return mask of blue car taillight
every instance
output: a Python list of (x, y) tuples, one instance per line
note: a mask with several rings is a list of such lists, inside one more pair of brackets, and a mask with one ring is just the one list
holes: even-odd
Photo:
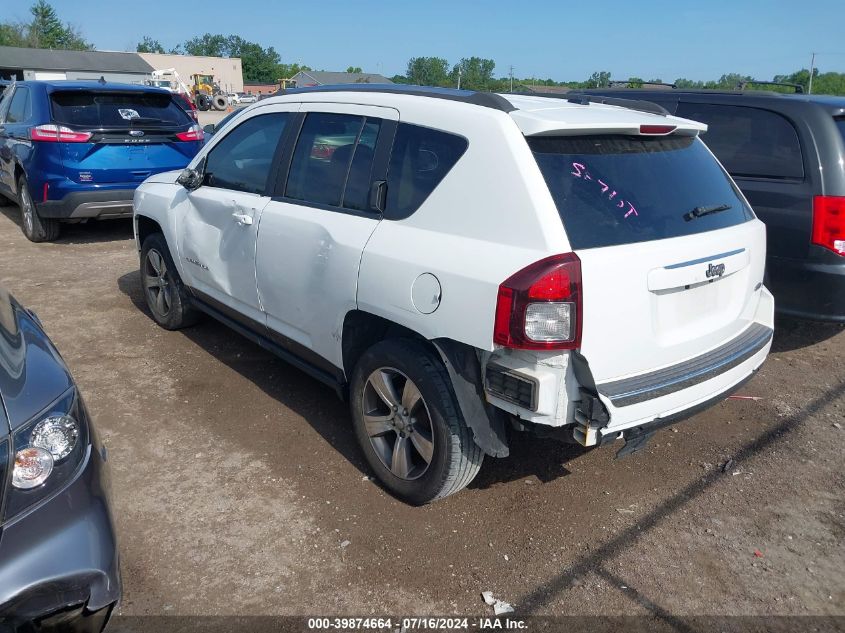
[(3, 520), (8, 521), (39, 502), (62, 490), (74, 477), (88, 455), (90, 444), (89, 431), (84, 409), (75, 388), (71, 388), (57, 400), (13, 434), (11, 450), (6, 449), (5, 454), (11, 456), (7, 468), (13, 471), (7, 489)]

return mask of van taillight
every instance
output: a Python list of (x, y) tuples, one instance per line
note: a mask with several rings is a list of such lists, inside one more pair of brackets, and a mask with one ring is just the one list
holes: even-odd
[(204, 138), (204, 133), (202, 128), (198, 124), (194, 124), (188, 131), (182, 132), (176, 134), (177, 139), (181, 141), (202, 141)]
[(845, 255), (845, 197), (839, 196), (815, 196), (813, 200), (813, 212), (812, 243), (831, 250), (840, 255)]
[(573, 252), (550, 257), (530, 265), (511, 276), (499, 286), (494, 326), (494, 343), (510, 348), (540, 350), (555, 350), (574, 349), (580, 346), (582, 313), (582, 295), (581, 262)]
[(93, 133), (75, 131), (67, 127), (54, 124), (45, 124), (30, 128), (30, 139), (34, 141), (51, 142), (83, 143), (88, 142), (91, 138)]

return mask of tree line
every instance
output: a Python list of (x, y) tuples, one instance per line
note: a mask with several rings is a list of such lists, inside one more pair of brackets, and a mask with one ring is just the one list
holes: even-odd
[(69, 23), (63, 23), (52, 6), (45, 0), (38, 0), (28, 9), (32, 17), (28, 22), (5, 21), (0, 23), (0, 45), (30, 48), (41, 48), (67, 50), (93, 50), (93, 45), (86, 40), (78, 29)]
[[(495, 60), (475, 56), (461, 59), (453, 64), (441, 57), (412, 57), (407, 63), (405, 74), (394, 75), (391, 80), (397, 83), (461, 88), (484, 91), (506, 92), (510, 90), (521, 91), (537, 86), (552, 86), (576, 89), (608, 87), (614, 78), (633, 88), (648, 83), (662, 83), (659, 78), (644, 79), (639, 77), (615, 78), (606, 70), (597, 71), (581, 81), (558, 81), (548, 78), (504, 76), (497, 74)], [(277, 83), (311, 67), (298, 63), (283, 63), (280, 55), (274, 48), (248, 41), (240, 36), (205, 33), (168, 49), (155, 39), (146, 34), (136, 46), (136, 52), (183, 54), (202, 56), (237, 57), (241, 58), (244, 81), (257, 83)], [(76, 27), (61, 20), (47, 0), (37, 0), (30, 8), (31, 20), (27, 22), (0, 22), (0, 45), (71, 50), (92, 50), (93, 46)], [(756, 78), (736, 73), (723, 74), (718, 80), (697, 81), (679, 77), (670, 82), (681, 88), (733, 89), (744, 83), (754, 85)], [(845, 73), (813, 70), (812, 92), (818, 94), (845, 95)], [(775, 75), (771, 81), (799, 84), (807, 91), (811, 74), (807, 68), (787, 74)], [(348, 66), (346, 72), (361, 73), (361, 67)]]
[[(495, 60), (475, 57), (462, 59), (452, 66), (446, 59), (438, 57), (413, 57), (408, 62), (405, 74), (392, 77), (392, 81), (399, 83), (445, 87), (459, 87), (466, 89), (499, 92), (506, 92), (510, 90), (521, 91), (537, 86), (549, 86), (574, 89), (601, 88), (610, 87), (614, 81), (632, 88), (637, 88), (647, 84), (671, 83), (679, 88), (694, 89), (735, 89), (741, 85), (785, 92), (793, 92), (789, 87), (765, 86), (757, 78), (737, 73), (723, 74), (718, 80), (697, 81), (681, 78), (665, 82), (659, 78), (644, 79), (639, 77), (614, 78), (609, 71), (596, 71), (582, 81), (556, 81), (550, 78), (495, 76)], [(835, 72), (822, 72), (816, 67), (813, 71), (812, 93), (816, 94), (845, 95), (845, 73)], [(776, 75), (768, 81), (801, 85), (806, 93), (809, 87), (810, 71), (806, 68), (788, 74)]]

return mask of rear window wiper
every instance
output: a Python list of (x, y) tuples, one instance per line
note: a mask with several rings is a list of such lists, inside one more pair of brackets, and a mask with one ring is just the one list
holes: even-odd
[(727, 210), (732, 208), (732, 205), (728, 204), (718, 204), (720, 205), (702, 206), (696, 207), (682, 216), (686, 221)]

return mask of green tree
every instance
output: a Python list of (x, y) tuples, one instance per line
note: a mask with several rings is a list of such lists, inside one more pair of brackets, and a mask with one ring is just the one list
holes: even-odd
[(685, 78), (677, 78), (673, 83), (680, 89), (694, 89), (703, 87), (703, 82), (699, 81), (690, 80)]
[(76, 28), (69, 24), (63, 24), (58, 17), (54, 8), (45, 0), (39, 0), (29, 8), (33, 18), (28, 27), (28, 39), (32, 47), (56, 49), (77, 50), (90, 50), (93, 46), (85, 40)]
[(26, 25), (17, 23), (2, 23), (0, 26), (0, 46), (25, 47), (29, 47), (30, 45), (27, 39), (27, 29)]
[(831, 72), (814, 74), (812, 90), (813, 94), (845, 95), (845, 73)]
[(454, 67), (452, 71), (451, 78), (454, 86), (457, 82), (460, 74), (460, 79), (461, 87), (470, 90), (488, 90), (493, 80), (493, 72), (495, 68), (495, 64), (494, 60), (476, 57), (462, 58)]
[(294, 77), (298, 72), (312, 70), (309, 66), (296, 63), (290, 64), (279, 63), (277, 69), (277, 74), (280, 79), (289, 79)]
[(347, 73), (354, 74), (360, 74), (363, 72), (361, 68), (362, 67), (357, 67), (349, 66), (346, 70)]
[(197, 56), (206, 56), (223, 57), (228, 56), (227, 39), (225, 36), (218, 34), (214, 35), (209, 33), (204, 34), (190, 39), (185, 42), (183, 47), (186, 54)]
[(158, 40), (157, 40), (145, 35), (140, 43), (137, 43), (136, 52), (143, 53), (158, 53), (162, 54), (166, 52), (163, 47)]
[(437, 57), (413, 57), (408, 61), (406, 73), (407, 83), (417, 85), (440, 86), (446, 86), (450, 84), (449, 73), (449, 64), (446, 59)]
[(242, 63), (244, 80), (248, 82), (259, 82), (274, 83), (281, 79), (280, 70), (280, 56), (273, 47), (264, 48), (259, 44), (247, 41), (236, 35), (232, 35), (227, 38), (226, 48), (227, 56), (241, 58)]
[(608, 71), (596, 71), (587, 79), (585, 87), (592, 88), (605, 88), (609, 86), (611, 73)]

